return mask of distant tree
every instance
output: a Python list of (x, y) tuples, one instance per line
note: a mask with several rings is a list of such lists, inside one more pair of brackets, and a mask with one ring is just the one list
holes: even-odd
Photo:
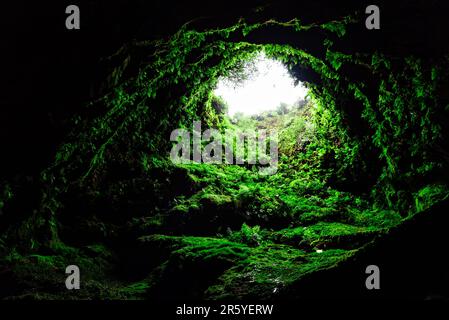
[(282, 101), (278, 107), (277, 106), (276, 112), (280, 115), (287, 114), (289, 111), (289, 107), (287, 103), (283, 102)]
[(237, 122), (243, 118), (244, 118), (244, 116), (243, 112), (236, 112), (233, 117), (233, 119)]
[(228, 105), (224, 99), (222, 97), (213, 95), (211, 102), (211, 104), (216, 113), (220, 115), (226, 114), (228, 111)]
[(302, 99), (298, 99), (294, 104), (293, 106), (297, 109), (301, 109), (307, 104), (307, 100)]
[(244, 82), (251, 79), (256, 75), (258, 71), (257, 67), (257, 63), (261, 57), (257, 57), (247, 60), (240, 60), (236, 62), (232, 69), (229, 70), (226, 76), (221, 79), (229, 86), (233, 86), (235, 88), (243, 85)]
[(256, 121), (263, 121), (265, 118), (263, 113), (257, 113), (259, 114), (252, 115), (251, 118), (252, 119)]

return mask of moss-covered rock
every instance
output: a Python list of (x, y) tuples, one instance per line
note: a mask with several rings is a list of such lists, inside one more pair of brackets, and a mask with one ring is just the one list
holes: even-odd
[[(14, 250), (0, 260), (0, 267), (7, 271), (0, 275), (2, 283), (11, 284), (0, 289), (0, 298), (9, 299), (57, 300), (62, 299), (119, 299), (127, 297), (119, 292), (124, 284), (117, 280), (117, 271), (114, 267), (116, 259), (111, 251), (102, 245), (97, 244), (81, 249), (69, 247), (61, 244), (55, 247), (51, 252), (28, 254), (22, 254)], [(82, 283), (80, 290), (69, 290), (65, 287), (66, 269), (70, 264), (79, 266)]]
[[(223, 239), (219, 239), (198, 237), (174, 237), (158, 235), (141, 238), (141, 241), (153, 248), (156, 246), (166, 251), (166, 260), (156, 267), (147, 278), (151, 280), (151, 285), (147, 291), (147, 295), (155, 299), (196, 299), (203, 296), (203, 291), (223, 272), (234, 265), (240, 260), (245, 259), (249, 253), (249, 248), (245, 245), (232, 242)], [(154, 252), (149, 251), (147, 255), (140, 258), (142, 259), (152, 259)]]
[(339, 262), (348, 258), (354, 252), (341, 250), (331, 250), (320, 253), (309, 253), (283, 245), (268, 245), (255, 248), (247, 259), (243, 260), (236, 266), (228, 270), (219, 278), (217, 283), (209, 287), (206, 293), (206, 298), (214, 300), (246, 300), (257, 299), (272, 300), (290, 285), (311, 273), (334, 266)]

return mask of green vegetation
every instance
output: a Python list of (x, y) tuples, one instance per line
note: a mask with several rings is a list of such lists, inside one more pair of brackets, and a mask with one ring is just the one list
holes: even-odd
[[(113, 72), (111, 92), (86, 107), (86, 116), (73, 118), (73, 130), (59, 150), (52, 166), (42, 173), (42, 194), (40, 206), (22, 222), (10, 228), (0, 240), (1, 266), (13, 271), (10, 277), (21, 280), (15, 291), (5, 293), (10, 298), (60, 299), (83, 298), (129, 299), (190, 297), (211, 299), (248, 298), (270, 298), (313, 272), (333, 267), (402, 222), (447, 197), (449, 190), (446, 184), (432, 179), (445, 165), (432, 151), (442, 138), (436, 114), (444, 108), (434, 96), (444, 76), (446, 61), (429, 65), (414, 56), (396, 60), (382, 55), (351, 55), (335, 51), (332, 43), (345, 35), (345, 26), (353, 21), (348, 18), (342, 21), (318, 25), (302, 25), (299, 20), (250, 24), (243, 21), (229, 28), (210, 30), (193, 30), (186, 25), (168, 40), (131, 44), (130, 55), (144, 50), (149, 60), (130, 78), (122, 78), (121, 72)], [(169, 160), (169, 135), (175, 127), (189, 128), (197, 118), (210, 128), (275, 128), (279, 133), (279, 169), (276, 175), (262, 177), (252, 165), (172, 164)], [(310, 98), (293, 106), (280, 105), (277, 110), (251, 117), (239, 115), (230, 120), (225, 114), (227, 105), (211, 94), (219, 78), (233, 75), (261, 50), (291, 67), (301, 65), (317, 74), (318, 80), (309, 83)], [(299, 33), (319, 29), (327, 35), (326, 54), (318, 58), (304, 50), (287, 45), (249, 43), (246, 38), (255, 30), (264, 31), (274, 27)], [(83, 289), (73, 295), (63, 288), (64, 267), (74, 262), (85, 271)], [(129, 254), (140, 266), (148, 266), (136, 280), (119, 273)], [(344, 66), (365, 68), (375, 84), (361, 83), (341, 71)], [(14, 190), (5, 186), (0, 194), (0, 211), (13, 197)]]

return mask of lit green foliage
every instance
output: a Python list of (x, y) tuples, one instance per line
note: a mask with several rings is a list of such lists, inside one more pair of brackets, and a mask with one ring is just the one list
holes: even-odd
[[(84, 299), (116, 299), (137, 298), (136, 294), (121, 288), (126, 285), (115, 280), (113, 267), (114, 258), (110, 251), (102, 245), (94, 245), (82, 249), (60, 246), (53, 253), (41, 254), (31, 254), (23, 255), (15, 249), (11, 250), (9, 254), (0, 258), (0, 264), (12, 271), (12, 276), (16, 282), (15, 287), (7, 298), (13, 300), (31, 299), (35, 300)], [(75, 262), (82, 272), (82, 286), (80, 290), (70, 291), (66, 289), (64, 284), (66, 276), (65, 271), (67, 267)], [(21, 291), (21, 287), (26, 289)]]
[(4, 185), (2, 185), (0, 191), (1, 189), (0, 200), (0, 211), (5, 205), (5, 203), (13, 198), (13, 193), (10, 185), (6, 184)]
[(256, 298), (263, 299), (268, 299), (280, 293), (290, 285), (311, 273), (331, 267), (347, 259), (354, 254), (354, 251), (336, 250), (330, 250), (319, 253), (315, 253), (305, 254), (303, 251), (295, 249), (289, 246), (275, 245), (269, 245), (256, 248), (249, 257), (238, 264), (234, 267), (229, 269), (219, 278), (217, 283), (209, 287), (205, 294), (208, 299), (218, 300), (235, 299), (252, 299)]
[(416, 211), (419, 212), (427, 209), (437, 202), (446, 199), (449, 195), (449, 189), (447, 185), (428, 185), (420, 190), (414, 195), (415, 199)]

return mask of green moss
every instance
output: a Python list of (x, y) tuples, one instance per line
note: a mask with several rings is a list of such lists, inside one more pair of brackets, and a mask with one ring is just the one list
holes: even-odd
[(381, 228), (390, 228), (395, 226), (402, 222), (403, 218), (398, 212), (393, 210), (373, 209), (374, 210), (356, 211), (354, 213), (354, 223), (358, 225), (366, 227)]
[(356, 248), (373, 239), (379, 233), (379, 229), (372, 227), (360, 227), (339, 223), (317, 223), (319, 224), (304, 228), (303, 239), (310, 247), (319, 248)]
[(117, 290), (118, 295), (123, 299), (140, 300), (145, 298), (146, 294), (146, 293), (150, 287), (150, 284), (146, 281), (140, 281), (123, 287)]
[(419, 212), (424, 210), (430, 207), (434, 204), (447, 198), (449, 194), (449, 190), (448, 186), (444, 185), (428, 185), (423, 188), (416, 193), (415, 194), (415, 201), (416, 211)]
[(248, 248), (242, 245), (217, 239), (194, 239), (190, 238), (186, 241), (189, 245), (174, 252), (174, 254), (182, 256), (193, 261), (200, 261), (203, 263), (209, 260), (217, 260), (225, 262), (235, 262), (236, 260), (244, 258), (248, 253)]
[(249, 248), (244, 245), (223, 239), (203, 237), (194, 237), (184, 236), (180, 237), (161, 235), (152, 235), (139, 238), (143, 242), (155, 242), (171, 251), (176, 256), (180, 256), (191, 259), (192, 261), (201, 260), (214, 259), (223, 260), (231, 262), (244, 257), (247, 253)]
[[(88, 246), (83, 250), (60, 244), (54, 248), (53, 254), (44, 254), (40, 253), (30, 254), (23, 254), (13, 248), (9, 253), (0, 260), (0, 266), (12, 271), (6, 275), (16, 282), (15, 288), (9, 288), (10, 292), (7, 299), (33, 299), (37, 300), (44, 299), (91, 299), (96, 298), (119, 299), (124, 297), (120, 294), (120, 288), (124, 285), (114, 279), (115, 272), (113, 266), (114, 258), (112, 254), (105, 246), (98, 244)], [(81, 290), (71, 291), (67, 290), (64, 284), (67, 276), (65, 270), (68, 265), (77, 265), (80, 269), (82, 280)]]
[(274, 297), (291, 284), (314, 272), (334, 266), (338, 263), (345, 260), (351, 256), (354, 252), (341, 250), (331, 250), (320, 253), (309, 253), (283, 245), (269, 245), (255, 248), (250, 256), (246, 259), (242, 261), (236, 266), (228, 270), (219, 278), (217, 283), (209, 287), (206, 293), (207, 298), (212, 300), (245, 299), (257, 298), (262, 299), (268, 299)]
[(241, 228), (242, 229), (236, 232), (232, 232), (226, 237), (232, 241), (243, 243), (249, 246), (256, 246), (260, 245), (263, 240), (264, 237), (263, 232), (259, 226), (250, 227), (245, 223), (243, 223)]
[(232, 203), (232, 201), (231, 197), (227, 195), (215, 194), (206, 194), (208, 193), (201, 195), (201, 199), (200, 201), (212, 204), (212, 205), (219, 206), (227, 205), (231, 203)]
[(191, 207), (187, 204), (179, 204), (175, 206), (174, 206), (172, 210), (173, 213), (180, 214), (185, 214), (189, 212)]
[(274, 242), (278, 242), (284, 244), (291, 245), (297, 247), (298, 247), (304, 236), (304, 231), (306, 227), (297, 227), (295, 228), (288, 228), (273, 232), (270, 237)]

